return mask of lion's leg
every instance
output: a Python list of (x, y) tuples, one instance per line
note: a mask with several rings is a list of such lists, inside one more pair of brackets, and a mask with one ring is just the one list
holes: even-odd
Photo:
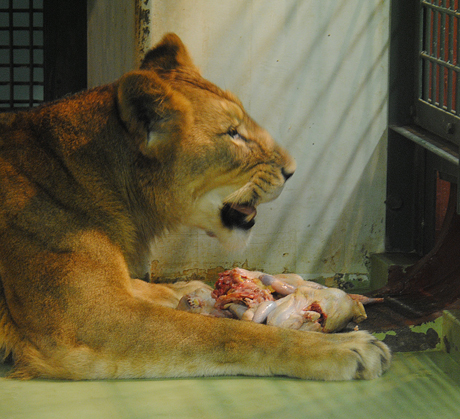
[(389, 366), (390, 354), (386, 346), (365, 332), (332, 335), (283, 329), (246, 322), (187, 313), (133, 299), (124, 296), (110, 306), (103, 304), (81, 312), (87, 317), (86, 324), (73, 324), (77, 329), (78, 340), (74, 342), (57, 342), (52, 348), (49, 344), (44, 350), (39, 346), (34, 346), (31, 351), (24, 353), (17, 372), (19, 376), (41, 376), (55, 378), (82, 379), (147, 377), (175, 377), (243, 374), (260, 376), (281, 375), (310, 379), (339, 380), (358, 378), (376, 378)]
[(200, 281), (180, 282), (169, 284), (162, 284), (150, 283), (137, 279), (131, 279), (132, 291), (135, 297), (141, 300), (145, 300), (159, 304), (167, 307), (176, 308), (181, 298), (185, 295), (193, 292), (200, 288), (206, 288), (211, 292), (212, 288)]
[(16, 376), (80, 379), (146, 377), (165, 377), (244, 374), (261, 376), (280, 375), (313, 379), (344, 379), (377, 377), (389, 366), (390, 354), (386, 346), (365, 332), (332, 335), (283, 329), (247, 322), (188, 313), (160, 305), (139, 296), (140, 284), (131, 280), (124, 259), (118, 249), (105, 238), (96, 234), (81, 236), (80, 247), (84, 251), (61, 253), (39, 253), (36, 258), (22, 259), (21, 271), (4, 271), (5, 296), (12, 323), (23, 340), (14, 350), (17, 363)]
[[(18, 354), (17, 377), (40, 377), (76, 379), (207, 376), (216, 375), (254, 375), (258, 376), (281, 375), (310, 379), (329, 380), (340, 380), (358, 378), (376, 378), (389, 367), (390, 354), (386, 346), (365, 332), (355, 332), (344, 334), (326, 334), (283, 329), (247, 322), (228, 319), (222, 319), (179, 311), (137, 298), (126, 290), (113, 292), (113, 288), (98, 289), (108, 297), (92, 301), (88, 300), (88, 295), (94, 295), (94, 290), (86, 287), (83, 299), (77, 298), (67, 308), (66, 318), (58, 323), (47, 322), (47, 327), (40, 331), (43, 335), (32, 334), (29, 339), (33, 344), (22, 347)], [(49, 324), (55, 324), (55, 330), (50, 330)]]

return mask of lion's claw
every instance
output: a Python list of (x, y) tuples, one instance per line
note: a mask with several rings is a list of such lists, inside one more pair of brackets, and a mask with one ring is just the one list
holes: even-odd
[(383, 374), (389, 367), (391, 362), (391, 353), (388, 347), (382, 342), (367, 332), (360, 331), (362, 332), (350, 332), (351, 338), (346, 344), (354, 354), (355, 360), (355, 372), (352, 378), (359, 379), (371, 379), (376, 378)]

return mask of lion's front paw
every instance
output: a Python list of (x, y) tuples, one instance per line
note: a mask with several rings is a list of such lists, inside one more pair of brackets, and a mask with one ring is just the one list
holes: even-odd
[(339, 341), (337, 349), (339, 353), (339, 369), (343, 375), (342, 379), (370, 379), (377, 378), (389, 368), (391, 361), (391, 353), (388, 347), (383, 343), (367, 332), (361, 331), (357, 332), (353, 332), (340, 335), (335, 335)]

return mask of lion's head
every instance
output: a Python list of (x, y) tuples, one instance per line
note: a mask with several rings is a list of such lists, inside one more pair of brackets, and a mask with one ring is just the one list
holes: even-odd
[(200, 228), (219, 240), (227, 248), (243, 247), (255, 222), (256, 210), (258, 205), (276, 198), (295, 169), (295, 162), (281, 147), (277, 145), (269, 134), (248, 116), (239, 100), (232, 94), (223, 90), (201, 77), (180, 39), (175, 34), (167, 34), (161, 42), (147, 53), (139, 70), (126, 74), (118, 83), (118, 106), (121, 117), (128, 131), (134, 134), (146, 163), (156, 175), (144, 180), (151, 183), (155, 179), (155, 193), (146, 193), (145, 199), (158, 209), (165, 219), (165, 228), (171, 228), (178, 223)]

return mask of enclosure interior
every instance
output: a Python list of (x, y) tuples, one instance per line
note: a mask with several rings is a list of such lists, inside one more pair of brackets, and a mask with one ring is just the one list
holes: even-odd
[[(351, 292), (385, 296), (385, 303), (367, 307), (368, 320), (359, 325), (386, 342), (396, 353), (395, 368), (381, 384), (362, 388), (377, 407), (389, 396), (398, 403), (385, 407), (387, 415), (414, 414), (417, 403), (425, 417), (449, 416), (456, 407), (460, 354), (459, 298), (460, 294), (460, 222), (457, 214), (460, 130), (459, 0), (267, 0), (197, 1), (169, 0), (93, 0), (65, 3), (55, 0), (0, 0), (0, 111), (34, 105), (89, 87), (111, 82), (137, 66), (143, 53), (166, 32), (176, 32), (184, 41), (204, 77), (239, 96), (249, 114), (296, 158), (298, 168), (278, 200), (260, 206), (250, 245), (244, 251), (228, 253), (205, 233), (185, 228), (155, 242), (151, 264), (151, 280), (203, 279), (213, 284), (219, 272), (236, 266), (271, 273), (295, 272), (306, 278)], [(312, 412), (325, 413), (321, 388), (301, 384), (279, 403), (279, 411), (294, 417), (307, 407), (299, 401), (303, 391), (314, 393)], [(199, 398), (209, 399), (212, 385), (219, 395), (228, 390), (235, 398), (242, 395), (229, 383), (184, 383), (184, 391), (196, 391)], [(224, 416), (229, 413), (212, 404), (201, 407), (189, 399), (190, 412), (177, 403), (177, 417), (201, 417), (216, 409)], [(341, 405), (361, 418), (342, 395), (341, 387), (332, 388), (336, 402), (329, 417), (342, 417)], [(113, 408), (113, 397), (103, 392), (133, 391), (128, 382), (125, 387), (103, 388), (100, 398)], [(262, 394), (275, 399), (278, 390), (271, 383), (259, 382)], [(0, 412), (22, 408), (0, 399)], [(0, 382), (10, 396), (23, 388)], [(235, 411), (247, 412), (248, 399), (243, 406), (231, 399)], [(167, 383), (152, 384), (152, 391), (167, 392)], [(55, 412), (69, 411), (43, 397)], [(95, 417), (103, 417), (90, 402), (87, 410)], [(428, 408), (429, 393), (438, 395), (437, 403)], [(127, 401), (128, 415), (136, 416), (136, 408)], [(362, 417), (376, 412), (367, 406), (361, 410)], [(153, 398), (161, 407), (167, 398)], [(440, 381), (428, 388), (434, 376)]]

